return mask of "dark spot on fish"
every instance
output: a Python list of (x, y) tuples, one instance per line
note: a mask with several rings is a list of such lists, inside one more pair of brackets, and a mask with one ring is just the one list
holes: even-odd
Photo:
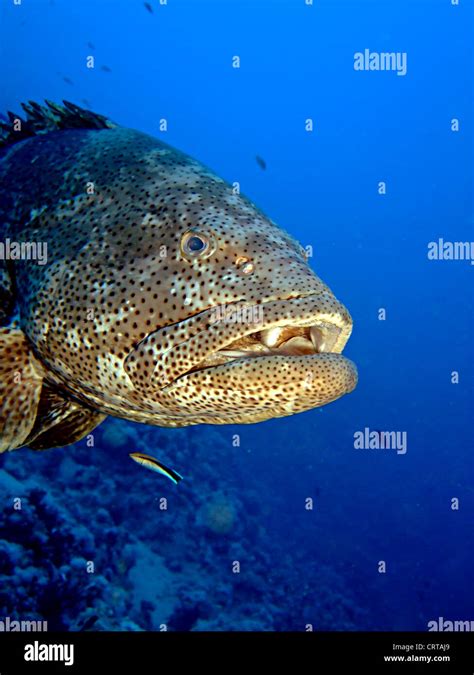
[(111, 70), (107, 65), (103, 65), (102, 67), (101, 65), (101, 70), (105, 72), (110, 72), (108, 73), (112, 72)]
[(257, 154), (255, 158), (257, 162), (257, 163), (260, 167), (262, 170), (266, 170), (267, 165), (264, 159), (258, 155)]
[(146, 2), (144, 2), (144, 5), (148, 12), (152, 14), (153, 14), (153, 8), (150, 3)]

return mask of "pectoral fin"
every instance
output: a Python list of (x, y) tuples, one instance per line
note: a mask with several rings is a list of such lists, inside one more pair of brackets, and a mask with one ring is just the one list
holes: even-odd
[(35, 424), (25, 442), (31, 449), (40, 450), (72, 444), (85, 436), (103, 421), (106, 416), (75, 401), (68, 399), (52, 386), (45, 382), (42, 389)]
[(46, 371), (36, 358), (26, 337), (21, 330), (9, 328), (0, 328), (0, 453), (27, 445), (32, 448), (39, 450), (71, 444), (81, 439), (105, 419), (105, 415), (87, 407), (69, 398), (45, 380)]
[(44, 373), (41, 365), (34, 356), (26, 337), (21, 330), (6, 328), (0, 328), (0, 452), (17, 448), (22, 446), (33, 428), (41, 393)]

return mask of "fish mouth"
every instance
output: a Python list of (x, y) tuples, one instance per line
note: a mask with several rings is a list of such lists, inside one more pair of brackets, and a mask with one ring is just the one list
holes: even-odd
[(211, 308), (171, 326), (167, 326), (147, 336), (127, 358), (125, 369), (138, 390), (152, 404), (151, 392), (153, 387), (160, 402), (168, 408), (167, 426), (202, 423), (222, 424), (231, 423), (251, 423), (304, 411), (328, 403), (353, 390), (357, 382), (356, 366), (341, 354), (352, 332), (352, 320), (350, 314), (328, 289), (322, 292), (252, 304), (242, 301)]
[(346, 318), (338, 320), (334, 318), (333, 322), (326, 320), (317, 320), (311, 326), (291, 325), (273, 325), (264, 329), (246, 334), (214, 352), (198, 364), (191, 368), (183, 375), (234, 362), (238, 359), (262, 358), (274, 356), (288, 357), (293, 356), (313, 356), (318, 354), (327, 353), (337, 354), (341, 353), (350, 335), (352, 328), (352, 323), (348, 324)]
[[(205, 371), (207, 376), (223, 374), (230, 372), (237, 373), (243, 365), (242, 374), (253, 367), (262, 373), (262, 385), (272, 367), (293, 366), (305, 379), (320, 368), (333, 371), (336, 380), (340, 369), (346, 374), (333, 398), (353, 390), (357, 381), (356, 367), (341, 354), (352, 332), (352, 319), (346, 308), (328, 291), (250, 305), (239, 302), (222, 306), (208, 316), (210, 323), (207, 327), (207, 333), (215, 336), (215, 348), (209, 350), (206, 356), (197, 361), (174, 379), (170, 386), (178, 387), (189, 382), (192, 375), (194, 380)], [(191, 338), (182, 351), (192, 353), (192, 342), (200, 339), (202, 334), (198, 333), (195, 338)]]

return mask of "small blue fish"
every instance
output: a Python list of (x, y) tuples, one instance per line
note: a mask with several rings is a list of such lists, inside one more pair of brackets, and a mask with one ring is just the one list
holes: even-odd
[(177, 472), (171, 469), (153, 457), (144, 453), (136, 452), (129, 455), (134, 461), (152, 471), (158, 472), (167, 477), (173, 482), (177, 484), (184, 478)]

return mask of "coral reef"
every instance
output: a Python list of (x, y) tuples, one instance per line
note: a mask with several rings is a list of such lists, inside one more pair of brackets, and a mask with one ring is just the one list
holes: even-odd
[[(162, 430), (130, 424), (117, 420), (108, 420), (89, 438), (67, 448), (42, 452), (22, 450), (1, 457), (0, 482), (0, 616), (47, 620), (49, 630), (304, 630), (308, 622), (319, 629), (360, 627), (364, 618), (334, 572), (321, 567), (311, 573), (323, 581), (316, 587), (302, 582), (296, 568), (308, 568), (308, 564), (296, 549), (292, 557), (274, 534), (270, 516), (277, 497), (259, 495), (259, 483), (237, 477), (245, 457), (230, 459), (224, 471), (221, 458), (228, 450), (228, 440), (224, 433), (213, 429)], [(178, 488), (162, 477), (134, 465), (127, 455), (134, 451), (148, 451), (185, 474)]]

